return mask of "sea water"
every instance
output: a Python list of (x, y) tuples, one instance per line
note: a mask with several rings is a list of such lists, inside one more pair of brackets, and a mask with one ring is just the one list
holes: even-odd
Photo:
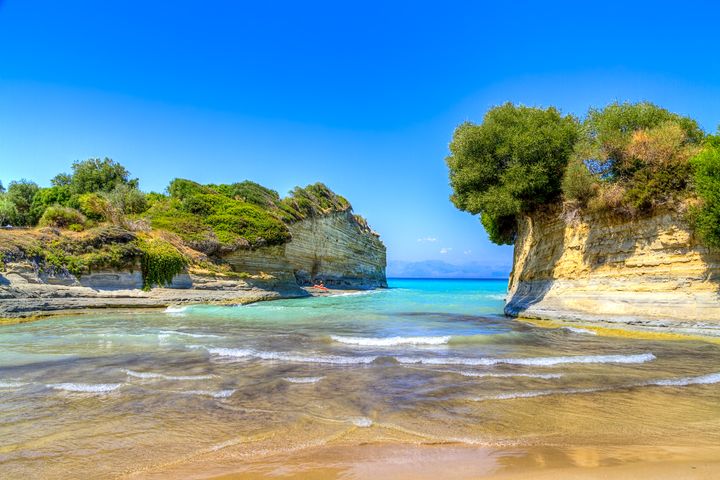
[(492, 280), (391, 280), (389, 289), (339, 293), (330, 296), (259, 303), (245, 306), (180, 306), (161, 311), (125, 311), (61, 317), (0, 328), (0, 478), (69, 478), (180, 472), (192, 465), (228, 465), (321, 446), (375, 443), (516, 446), (642, 445), (707, 446), (720, 445), (720, 346), (711, 342), (603, 337), (583, 328), (540, 328), (502, 316), (507, 282)]

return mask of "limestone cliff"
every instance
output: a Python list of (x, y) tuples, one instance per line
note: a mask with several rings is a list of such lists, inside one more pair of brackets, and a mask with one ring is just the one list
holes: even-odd
[[(291, 240), (282, 245), (240, 249), (215, 260), (216, 272), (206, 270), (207, 257), (186, 247), (186, 254), (205, 261), (190, 264), (186, 272), (175, 276), (168, 287), (144, 291), (139, 259), (119, 268), (96, 268), (79, 276), (55, 269), (46, 272), (31, 255), (23, 252), (22, 241), (34, 236), (37, 241), (49, 244), (61, 241), (81, 243), (60, 232), (0, 231), (0, 242), (8, 252), (2, 257), (4, 266), (0, 273), (0, 317), (18, 317), (89, 308), (156, 307), (188, 303), (245, 303), (259, 300), (307, 296), (308, 292), (302, 288), (320, 280), (330, 287), (360, 289), (386, 287), (385, 270), (386, 261), (385, 248), (377, 234), (348, 209), (317, 215), (289, 224)], [(131, 232), (125, 232), (125, 242), (135, 237)]]
[(255, 273), (263, 272), (278, 277), (289, 278), (301, 285), (310, 286), (316, 281), (323, 281), (326, 286), (340, 288), (374, 288), (387, 286), (385, 275), (386, 257), (385, 247), (374, 232), (348, 210), (305, 219), (289, 225), (291, 240), (284, 245), (248, 250), (236, 251), (225, 258), (235, 271)]
[(635, 323), (650, 325), (681, 325), (685, 324), (713, 326), (720, 323), (720, 255), (710, 251), (698, 242), (681, 213), (665, 212), (648, 218), (627, 220), (597, 215), (576, 215), (574, 219), (555, 211), (535, 214), (521, 219), (515, 246), (514, 261), (505, 311), (507, 315), (549, 319)]

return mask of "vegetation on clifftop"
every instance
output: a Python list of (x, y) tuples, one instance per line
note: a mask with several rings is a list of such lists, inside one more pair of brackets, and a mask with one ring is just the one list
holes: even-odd
[(463, 123), (455, 131), (447, 160), (453, 192), (451, 199), (458, 208), (480, 216), (491, 240), (499, 244), (511, 244), (515, 239), (518, 216), (564, 202), (566, 208), (624, 216), (630, 218), (650, 214), (661, 209), (672, 208), (686, 211), (690, 222), (707, 245), (720, 248), (720, 142), (717, 137), (707, 136), (693, 119), (679, 115), (647, 102), (635, 103), (615, 103), (601, 109), (591, 109), (582, 122), (571, 116), (563, 116), (555, 108), (541, 109), (507, 104), (491, 109), (480, 124)]
[[(37, 270), (51, 275), (64, 274), (82, 275), (101, 267), (128, 269), (140, 267), (146, 288), (168, 285), (174, 276), (190, 266), (209, 272), (233, 275), (223, 262), (222, 256), (235, 250), (282, 244), (290, 240), (289, 224), (310, 217), (351, 210), (349, 202), (320, 183), (294, 189), (284, 199), (275, 191), (250, 181), (228, 184), (203, 185), (186, 179), (173, 179), (164, 194), (139, 191), (139, 180), (131, 178), (126, 168), (109, 158), (74, 162), (71, 173), (60, 174), (53, 178), (51, 187), (42, 188), (26, 179), (10, 182), (6, 191), (0, 183), (0, 222), (4, 225), (40, 228), (31, 231), (15, 230), (0, 231), (0, 258), (4, 263), (27, 259)], [(367, 226), (358, 218), (358, 226)]]

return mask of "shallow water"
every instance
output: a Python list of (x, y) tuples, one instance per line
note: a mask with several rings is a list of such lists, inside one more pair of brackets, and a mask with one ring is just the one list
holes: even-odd
[(394, 280), (390, 289), (317, 298), (277, 301), (238, 307), (197, 306), (150, 312), (120, 312), (58, 318), (0, 328), (0, 478), (48, 478), (107, 477), (129, 474), (151, 476), (219, 468), (299, 452), (309, 448), (359, 445), (371, 442), (574, 448), (585, 446), (712, 447), (720, 444), (720, 345), (695, 341), (665, 341), (602, 337), (581, 329), (542, 329), (500, 316), (506, 283), (498, 281), (426, 281)]

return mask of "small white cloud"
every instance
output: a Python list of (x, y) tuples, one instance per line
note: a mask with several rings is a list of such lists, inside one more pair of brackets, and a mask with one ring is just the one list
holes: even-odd
[(472, 250), (471, 250), (467, 249), (469, 250), (465, 250), (462, 252), (466, 255), (470, 255), (472, 252)]
[(416, 241), (422, 243), (427, 242), (432, 243), (437, 242), (437, 238), (433, 237), (424, 237), (416, 239), (418, 240)]
[(442, 254), (446, 254), (453, 250), (451, 247), (444, 247), (440, 249), (439, 253)]

